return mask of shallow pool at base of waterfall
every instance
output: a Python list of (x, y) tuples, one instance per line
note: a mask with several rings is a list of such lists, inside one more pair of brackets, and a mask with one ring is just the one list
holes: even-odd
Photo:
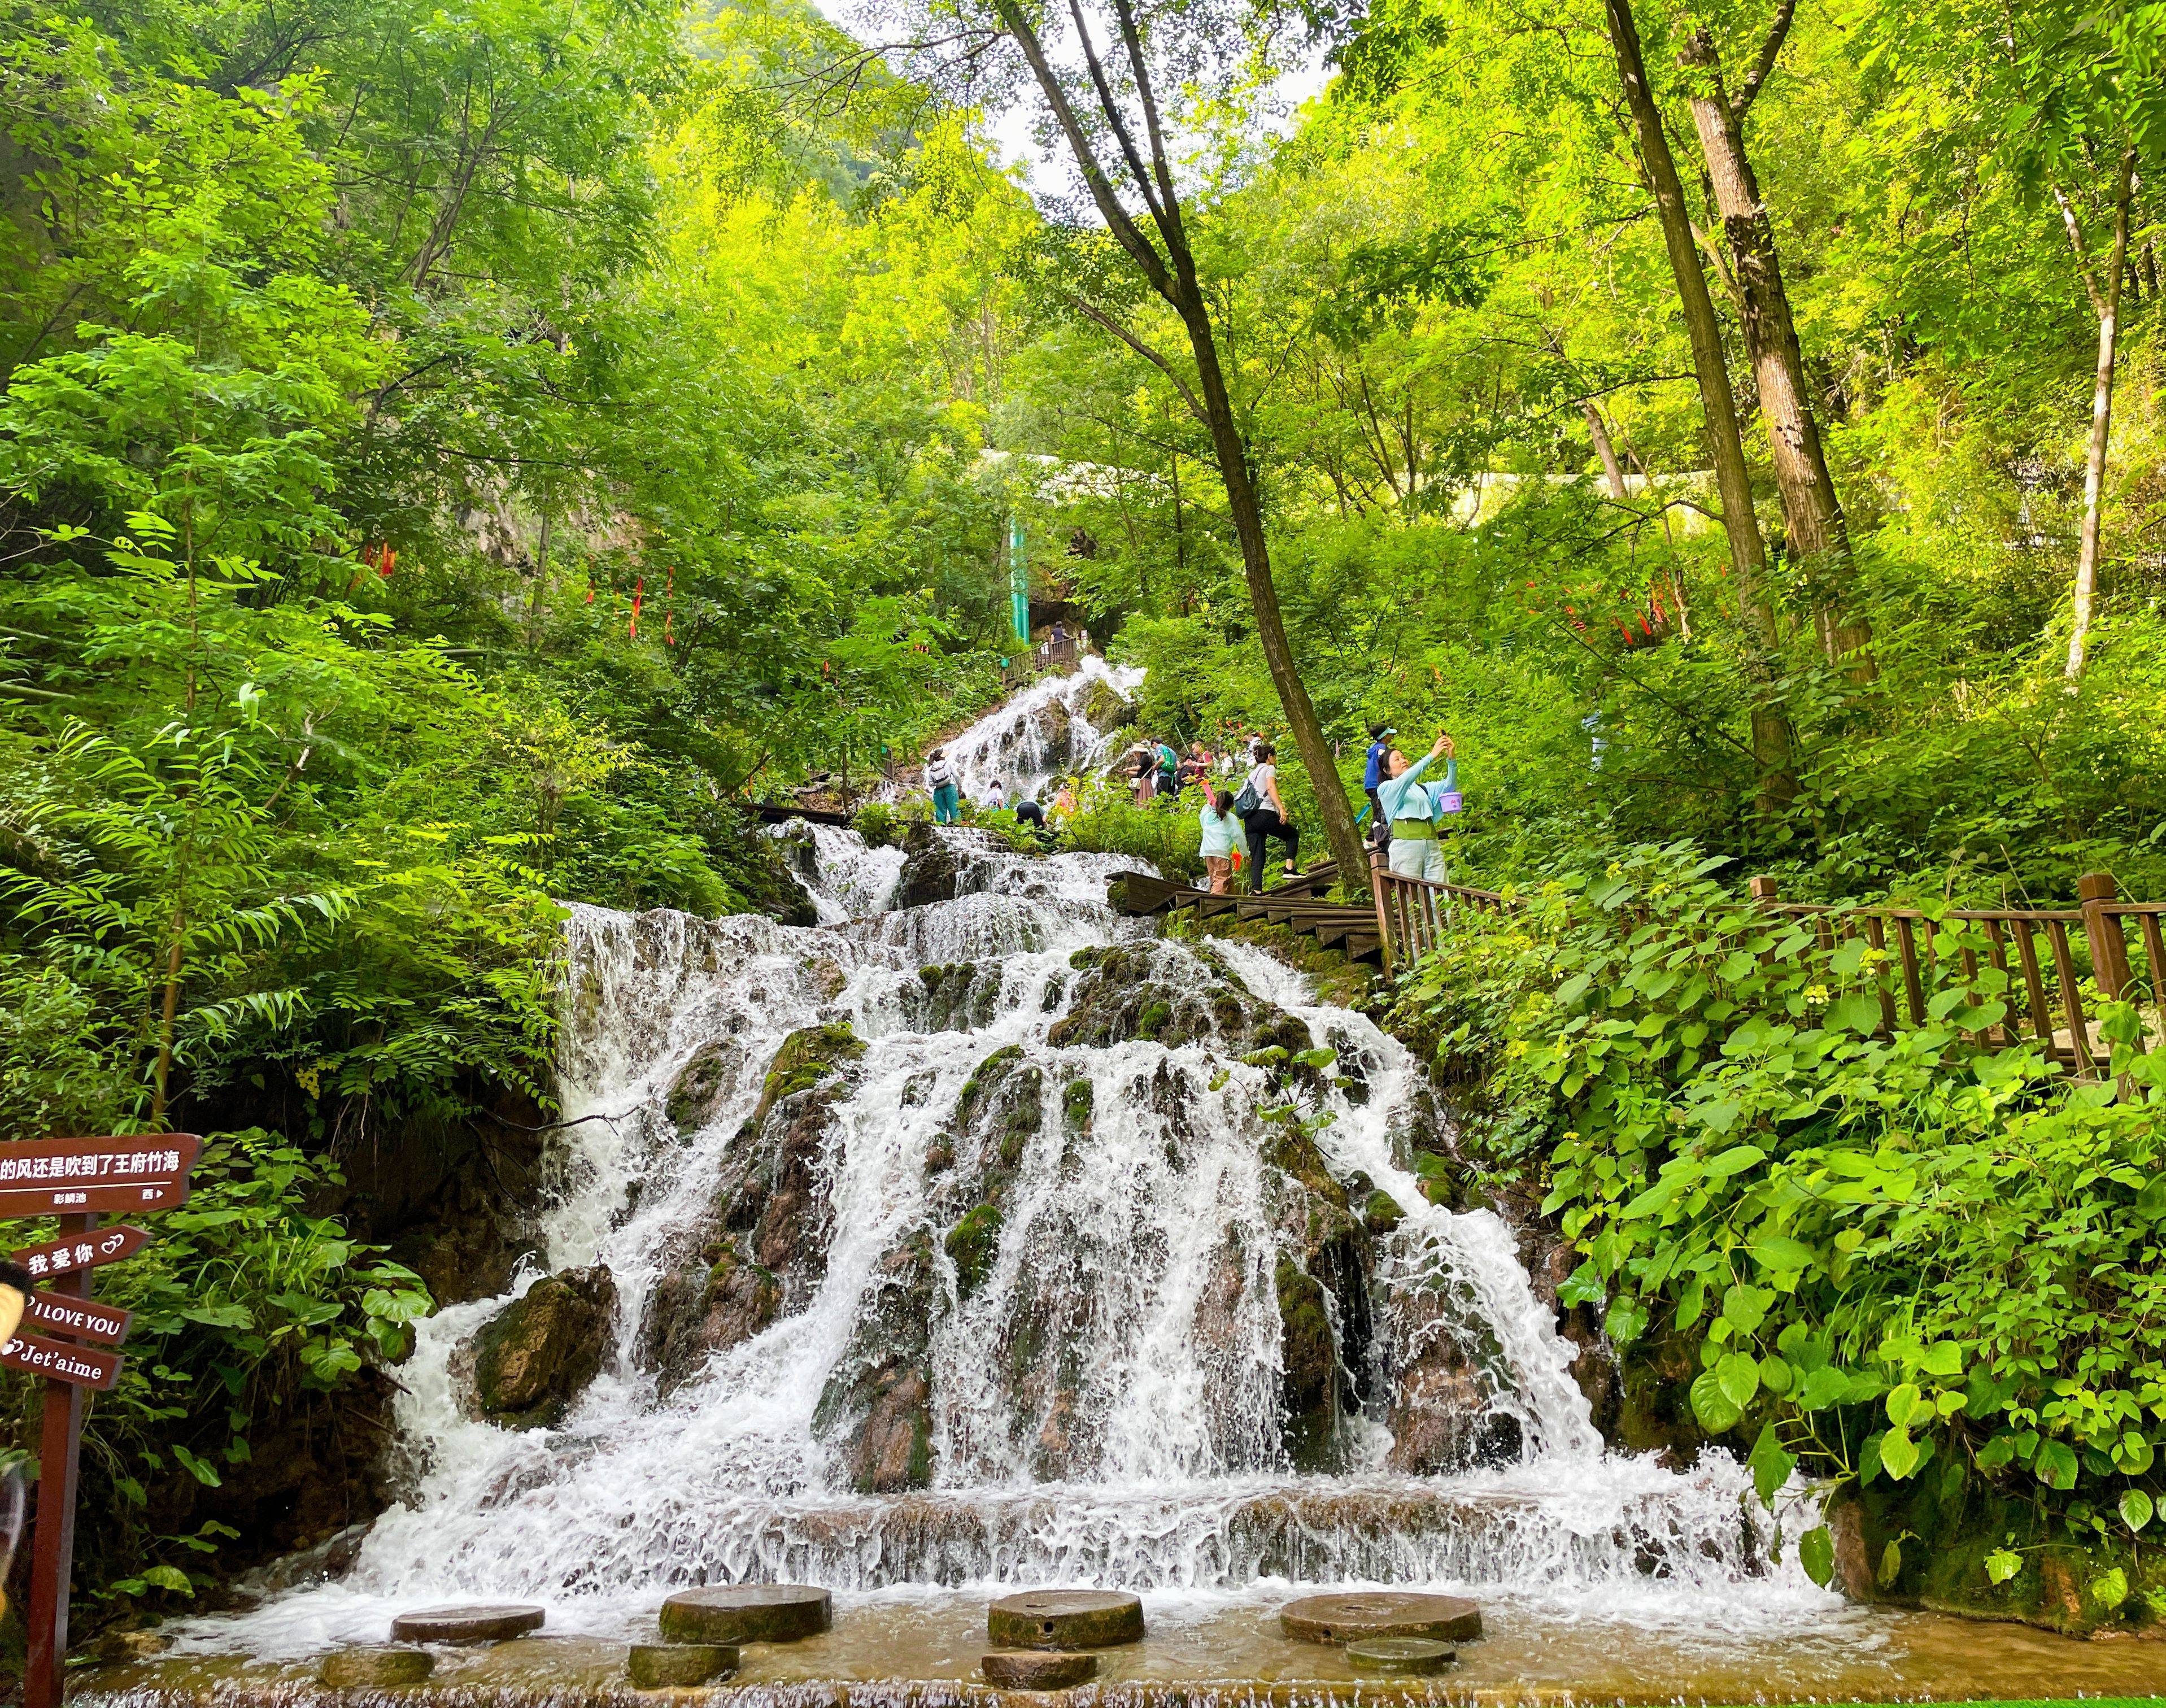
[[(2014, 1625), (1985, 1625), (1946, 1615), (1794, 1602), (1778, 1589), (1724, 1610), (1664, 1598), (1655, 1587), (1600, 1606), (1536, 1597), (1482, 1595), (1484, 1637), (1460, 1646), (1458, 1665), (1432, 1682), (1360, 1680), (1339, 1648), (1287, 1640), (1277, 1627), (1279, 1605), (1316, 1586), (1259, 1583), (1238, 1594), (1147, 1593), (1144, 1642), (1099, 1652), (1098, 1684), (1134, 1708), (1290, 1701), (1312, 1708), (1396, 1698), (1487, 1702), (1827, 1702), (2149, 1695), (2161, 1689), (2163, 1656), (2158, 1643), (2077, 1642)], [(837, 1597), (833, 1629), (802, 1643), (747, 1646), (740, 1670), (715, 1697), (758, 1708), (931, 1706), (978, 1678), (989, 1593), (910, 1588)], [(463, 1708), (563, 1707), (623, 1692), (626, 1646), (654, 1639), (657, 1596), (558, 1603), (543, 1634), (482, 1648), (440, 1648), (430, 1684), (378, 1693), (383, 1700), (455, 1697)], [(150, 1663), (102, 1670), (72, 1700), (77, 1708), (151, 1708), (199, 1700), (294, 1702), (310, 1692), (319, 1652), (343, 1642), (383, 1642), (395, 1604), (329, 1590), (305, 1597), (281, 1654), (236, 1653), (219, 1642), (218, 1621), (199, 1621), (181, 1650)]]

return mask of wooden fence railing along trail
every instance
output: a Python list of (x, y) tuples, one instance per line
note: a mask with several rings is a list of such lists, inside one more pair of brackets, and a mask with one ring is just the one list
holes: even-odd
[[(1935, 1021), (1934, 998), (1951, 991), (1963, 992), (1967, 1007), (1997, 996), (2006, 1006), (2003, 1019), (1971, 1034), (1975, 1043), (1996, 1050), (2036, 1040), (2048, 1059), (2079, 1075), (2100, 1072), (2111, 1056), (2085, 987), (2100, 1002), (2149, 1002), (2155, 1016), (2152, 1036), (2166, 1030), (2166, 903), (2124, 900), (2111, 875), (2095, 872), (2079, 878), (2078, 906), (2064, 908), (1951, 909), (1931, 914), (1916, 907), (1782, 902), (1773, 878), (1752, 879), (1750, 892), (1764, 911), (1811, 925), (1813, 938), (1831, 963), (1829, 997), (1860, 991), (1877, 1000), (1883, 1034), (1904, 1017), (1915, 1027)], [(1506, 912), (1522, 905), (1512, 897), (1466, 886), (1411, 879), (1390, 872), (1379, 859), (1371, 873), (1372, 894), (1387, 973), (1437, 949), (1461, 913)], [(1841, 946), (1861, 941), (1877, 954), (1860, 955), (1848, 976), (1832, 970)], [(1998, 991), (1980, 989), (1983, 969), (1997, 972)], [(2142, 976), (2132, 961), (2132, 944), (2142, 954)]]

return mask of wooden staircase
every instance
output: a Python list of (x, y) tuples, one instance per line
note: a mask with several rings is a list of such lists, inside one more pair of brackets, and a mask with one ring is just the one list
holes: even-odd
[(1228, 915), (1284, 926), (1352, 960), (1381, 965), (1383, 962), (1377, 912), (1374, 907), (1331, 903), (1315, 897), (1337, 880), (1336, 864), (1324, 863), (1281, 885), (1256, 895), (1214, 896), (1192, 886), (1136, 872), (1117, 874), (1109, 883), (1109, 898), (1117, 910), (1131, 916), (1154, 916), (1181, 908), (1193, 908), (1204, 919)]

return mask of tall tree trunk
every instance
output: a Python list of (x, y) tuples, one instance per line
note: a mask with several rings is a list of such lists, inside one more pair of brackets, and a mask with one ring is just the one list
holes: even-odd
[(1679, 56), (1680, 63), (1698, 74), (1690, 104), (1730, 256), (1741, 326), (1752, 366), (1792, 554), (1818, 588), (1816, 625), (1831, 663), (1845, 663), (1853, 681), (1870, 681), (1875, 674), (1868, 623), (1841, 608), (1850, 556), (1846, 523), (1836, 492), (1809, 397), (1801, 352), (1769, 216), (1745, 145), (1743, 119), (1786, 34), (1791, 8), (1785, 5), (1765, 45), (1756, 72), (1734, 100), (1725, 91), (1718, 50), (1704, 29), (1694, 33)]
[(1758, 803), (1763, 816), (1778, 812), (1795, 795), (1792, 731), (1774, 681), (1775, 623), (1767, 595), (1765, 548), (1757, 526), (1720, 330), (1693, 239), (1689, 213), (1661, 119), (1646, 73), (1643, 52), (1629, 0), (1604, 0), (1611, 40), (1650, 190), (1654, 196), (1692, 351), (1745, 633), (1745, 664), (1751, 700), (1752, 750), (1759, 769)]
[[(2084, 668), (2088, 639), (2095, 613), (2104, 487), (2110, 440), (2112, 399), (2117, 357), (2117, 320), (2126, 258), (2136, 155), (2132, 148), (2122, 152), (2115, 190), (2114, 232), (2110, 258), (2102, 280), (2085, 267), (2084, 278), (2099, 322), (2092, 424), (2086, 459), (2084, 515), (2072, 604), (2072, 630), (2064, 674), (2073, 682)], [(2062, 208), (2080, 261), (2083, 256), (2080, 229), (2063, 197)]]
[[(1141, 146), (1128, 112), (1101, 61), (1080, 3), (1071, 3), (1070, 15), (1089, 71), (1097, 121), (1086, 126), (1020, 0), (996, 0), (995, 11), (1020, 50), (1108, 229), (1154, 292), (1177, 315), (1187, 336), (1198, 383), (1192, 389), (1170, 362), (1104, 308), (1070, 293), (1070, 304), (1158, 367), (1210, 436), (1239, 547), (1260, 642), (1302, 762), (1308, 771), (1342, 885), (1366, 886), (1367, 859), (1334, 758), (1292, 652), (1278, 602), (1253, 473), (1217, 349), (1215, 332), (1197, 275), (1138, 24), (1130, 0), (1113, 0), (1112, 9), (1143, 133)], [(1158, 236), (1154, 245), (1117, 193), (1106, 161), (1115, 160), (1131, 194), (1140, 200)]]

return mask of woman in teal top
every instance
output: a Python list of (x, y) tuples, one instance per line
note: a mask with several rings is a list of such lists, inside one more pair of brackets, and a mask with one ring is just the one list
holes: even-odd
[(1229, 792), (1207, 789), (1199, 817), (1202, 831), (1201, 851), (1209, 877), (1210, 893), (1219, 896), (1231, 893), (1232, 864), (1244, 831), (1243, 821), (1232, 812), (1233, 796)]
[[(1455, 759), (1450, 738), (1440, 731), (1435, 744), (1420, 760), (1409, 764), (1403, 752), (1394, 751), (1389, 758), (1390, 777), (1379, 785), (1378, 796), (1383, 816), (1390, 825), (1389, 868), (1394, 874), (1440, 883), (1446, 881), (1446, 871), (1436, 826), (1444, 815), (1441, 797), (1456, 791)], [(1446, 762), (1441, 783), (1431, 784), (1423, 780), (1431, 764), (1441, 756)]]

